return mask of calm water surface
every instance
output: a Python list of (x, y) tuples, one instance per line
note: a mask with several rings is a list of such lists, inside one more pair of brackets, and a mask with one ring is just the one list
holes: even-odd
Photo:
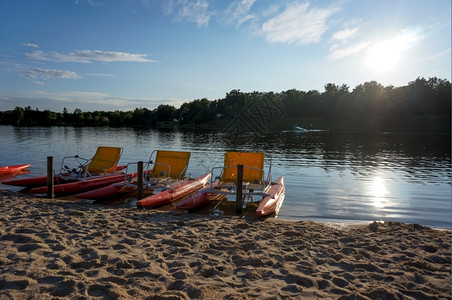
[[(45, 175), (47, 156), (54, 156), (55, 170), (59, 170), (62, 157), (78, 154), (90, 159), (99, 145), (124, 147), (121, 163), (146, 161), (154, 149), (192, 151), (189, 169), (192, 176), (201, 175), (213, 167), (222, 165), (224, 152), (232, 150), (266, 152), (266, 169), (271, 157), (273, 180), (284, 174), (286, 183), (286, 197), (278, 218), (289, 219), (307, 219), (337, 222), (382, 220), (421, 224), (425, 225), (452, 228), (451, 215), (451, 141), (449, 135), (366, 134), (277, 132), (259, 136), (242, 136), (237, 145), (232, 145), (230, 137), (220, 133), (146, 130), (142, 129), (114, 128), (33, 127), (18, 128), (0, 125), (0, 166), (27, 163), (32, 163), (31, 173), (20, 176), (27, 177)], [(14, 189), (14, 187), (0, 185), (4, 189)]]

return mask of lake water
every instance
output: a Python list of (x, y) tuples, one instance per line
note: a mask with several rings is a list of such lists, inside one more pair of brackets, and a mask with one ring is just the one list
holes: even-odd
[[(99, 145), (123, 147), (124, 151), (120, 163), (147, 161), (153, 149), (192, 151), (189, 169), (192, 176), (200, 175), (216, 166), (222, 166), (224, 152), (233, 150), (266, 152), (266, 170), (271, 158), (273, 180), (284, 174), (286, 183), (286, 197), (278, 217), (284, 219), (303, 219), (335, 222), (384, 221), (397, 221), (439, 227), (452, 228), (451, 215), (451, 140), (449, 135), (429, 135), (376, 133), (368, 134), (325, 132), (300, 133), (291, 131), (243, 135), (232, 139), (228, 134), (212, 132), (118, 128), (29, 127), (23, 128), (0, 126), (0, 166), (31, 163), (31, 173), (19, 176), (28, 177), (46, 175), (46, 156), (53, 156), (57, 172), (63, 157), (77, 154), (90, 159)], [(16, 189), (10, 186), (0, 185), (1, 189)]]

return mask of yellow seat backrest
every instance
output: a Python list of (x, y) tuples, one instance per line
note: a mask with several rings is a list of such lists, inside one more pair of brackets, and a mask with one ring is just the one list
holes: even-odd
[(88, 172), (95, 173), (102, 173), (104, 174), (109, 173), (113, 173), (118, 163), (122, 153), (122, 148), (118, 147), (113, 147), (99, 146), (95, 154), (89, 163), (87, 168)]
[[(167, 177), (175, 179), (179, 178), (183, 178), (188, 167), (191, 152), (175, 151), (166, 151), (158, 150), (156, 156), (155, 163), (152, 172), (153, 177), (159, 177), (163, 173)], [(170, 169), (167, 167), (170, 166)], [(170, 172), (170, 174), (167, 173)]]
[(226, 152), (224, 158), (224, 165), (227, 168), (224, 168), (221, 178), (222, 182), (235, 182), (237, 179), (237, 170), (236, 165), (241, 164), (244, 166), (243, 171), (243, 182), (253, 182), (257, 180), (263, 180), (264, 172), (264, 153), (252, 152)]

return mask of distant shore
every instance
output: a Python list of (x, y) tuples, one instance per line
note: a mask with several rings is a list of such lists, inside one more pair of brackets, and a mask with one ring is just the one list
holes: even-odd
[(339, 228), (316, 222), (304, 221), (284, 221), (276, 219), (257, 220), (252, 218), (207, 216), (169, 213), (75, 203), (66, 201), (34, 198), (7, 191), (0, 191), (0, 298), (54, 297), (108, 299), (302, 299), (307, 298), (348, 299), (451, 299), (451, 259), (450, 230), (437, 230), (422, 226), (397, 223), (372, 223), (368, 225), (356, 225)]
[[(371, 133), (382, 132), (406, 134), (439, 134), (450, 135), (451, 131), (451, 116), (414, 116), (396, 119), (390, 119), (382, 117), (365, 117), (358, 119), (348, 120), (350, 119), (332, 120), (322, 117), (286, 117), (271, 121), (264, 124), (248, 124), (246, 132), (261, 134), (266, 132), (285, 131), (291, 131), (295, 125), (307, 129), (318, 129), (330, 132), (365, 133)], [(76, 124), (68, 124), (62, 123), (54, 125), (50, 125), (35, 123), (24, 125), (22, 127), (58, 126), (81, 127), (126, 127), (166, 130), (172, 130), (176, 129), (187, 130), (206, 130), (220, 132), (228, 132), (235, 121), (235, 119), (230, 119), (222, 118), (211, 121), (192, 123), (185, 123), (181, 124), (173, 121), (161, 121), (151, 126), (111, 125), (106, 125), (92, 124), (80, 122)], [(235, 131), (241, 128), (232, 127)]]

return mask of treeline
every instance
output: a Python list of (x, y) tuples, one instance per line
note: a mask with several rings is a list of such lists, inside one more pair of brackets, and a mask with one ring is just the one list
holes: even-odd
[(41, 111), (27, 107), (23, 108), (17, 107), (13, 110), (0, 112), (0, 124), (4, 125), (25, 126), (51, 126), (58, 125), (81, 126), (113, 126), (156, 127), (164, 123), (169, 124), (176, 123), (182, 126), (187, 125), (191, 126), (219, 119), (234, 119), (250, 105), (259, 105), (259, 101), (270, 103), (284, 111), (283, 118), (321, 118), (330, 122), (346, 122), (359, 126), (366, 120), (378, 118), (386, 123), (386, 127), (396, 126), (402, 120), (415, 116), (441, 117), (450, 119), (451, 109), (451, 83), (447, 80), (434, 77), (429, 79), (419, 78), (402, 87), (384, 86), (375, 81), (366, 82), (357, 86), (351, 92), (349, 86), (345, 85), (326, 84), (324, 93), (316, 90), (304, 91), (293, 89), (278, 93), (270, 92), (251, 92), (245, 93), (238, 90), (233, 90), (226, 94), (225, 98), (217, 100), (200, 99), (182, 104), (180, 108), (163, 104), (152, 110), (145, 108), (137, 108), (132, 111), (120, 111), (106, 112), (102, 111), (84, 112), (78, 109), (71, 113), (64, 109), (62, 113), (54, 112), (47, 110)]

